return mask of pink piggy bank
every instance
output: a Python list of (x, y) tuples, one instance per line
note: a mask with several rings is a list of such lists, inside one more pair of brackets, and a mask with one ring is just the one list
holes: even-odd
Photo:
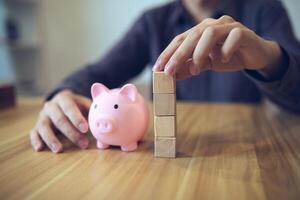
[(133, 151), (137, 149), (138, 141), (142, 139), (148, 127), (149, 113), (148, 108), (143, 97), (138, 92), (136, 87), (132, 84), (127, 84), (120, 88), (110, 90), (102, 84), (98, 83), (94, 83), (91, 88), (91, 92), (93, 100), (89, 113), (89, 123), (90, 129), (93, 135), (97, 140), (97, 147), (100, 149), (105, 149), (112, 145), (121, 146), (122, 151)]

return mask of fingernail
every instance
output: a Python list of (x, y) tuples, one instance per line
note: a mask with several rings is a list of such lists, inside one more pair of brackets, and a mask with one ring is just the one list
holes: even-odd
[(57, 143), (52, 143), (51, 146), (52, 151), (55, 153), (57, 153), (61, 151), (61, 145)]
[(81, 122), (79, 125), (79, 130), (83, 133), (87, 132), (88, 128), (86, 124), (87, 123)]
[(38, 151), (38, 143), (34, 141), (31, 141), (31, 146), (35, 149), (33, 150)]
[(170, 60), (166, 65), (164, 71), (169, 74), (173, 72), (174, 70), (174, 66), (175, 62), (172, 60)]
[(158, 70), (159, 66), (155, 63), (155, 64), (152, 69), (153, 72), (154, 70), (154, 72)]
[(78, 143), (79, 147), (82, 149), (86, 149), (88, 147), (89, 143), (89, 141), (85, 138), (83, 138), (79, 140)]
[(33, 145), (35, 146), (34, 147), (35, 151), (40, 151), (42, 147), (42, 145), (37, 143)]
[(159, 60), (157, 60), (152, 69), (154, 71), (159, 71), (161, 67), (161, 61)]

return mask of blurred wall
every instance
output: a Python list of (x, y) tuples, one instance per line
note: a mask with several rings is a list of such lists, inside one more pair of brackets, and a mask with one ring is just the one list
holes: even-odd
[(14, 72), (11, 60), (8, 49), (8, 46), (6, 40), (5, 28), (6, 10), (4, 3), (2, 0), (0, 0), (0, 85), (2, 84), (13, 83), (15, 80)]
[(295, 33), (299, 41), (300, 39), (300, 0), (282, 0), (283, 4), (285, 5), (291, 19), (294, 30)]
[(83, 66), (100, 58), (123, 34), (144, 10), (163, 3), (168, 2), (168, 0), (79, 0), (44, 0), (42, 6), (41, 18), (43, 19), (42, 27), (44, 38), (44, 63), (42, 72), (39, 83), (44, 91), (48, 91), (56, 85), (58, 81), (62, 79), (75, 69)]

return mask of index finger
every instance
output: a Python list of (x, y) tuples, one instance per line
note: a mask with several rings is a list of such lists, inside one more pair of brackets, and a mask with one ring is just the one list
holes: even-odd
[(157, 60), (155, 64), (154, 63), (153, 71), (162, 71), (174, 53), (177, 49), (182, 43), (185, 39), (188, 33), (188, 31), (185, 32), (175, 37), (171, 42), (160, 55)]
[(86, 110), (90, 110), (89, 109), (92, 103), (91, 99), (88, 98), (84, 96), (78, 95), (75, 94), (75, 101), (78, 105), (80, 107)]
[(88, 130), (88, 124), (85, 118), (81, 112), (78, 105), (75, 102), (75, 101), (69, 98), (59, 98), (58, 100), (58, 104), (59, 106), (68, 118), (77, 129), (81, 131), (79, 132), (86, 133)]

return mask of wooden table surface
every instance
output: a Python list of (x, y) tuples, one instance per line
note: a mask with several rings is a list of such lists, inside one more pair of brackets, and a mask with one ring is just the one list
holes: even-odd
[(300, 121), (299, 117), (287, 114), (273, 115), (269, 114), (260, 106), (236, 104), (212, 104), (178, 103), (177, 108), (178, 131), (177, 140), (178, 157), (174, 159), (154, 158), (153, 153), (153, 134), (152, 121), (145, 141), (140, 144), (138, 151), (130, 153), (123, 152), (116, 148), (108, 150), (97, 150), (94, 140), (88, 150), (80, 150), (68, 143), (64, 144), (70, 147), (62, 154), (54, 154), (49, 151), (35, 152), (30, 147), (28, 132), (34, 124), (41, 105), (41, 99), (23, 99), (17, 108), (0, 111), (0, 199), (119, 199), (239, 199), (300, 199)]

